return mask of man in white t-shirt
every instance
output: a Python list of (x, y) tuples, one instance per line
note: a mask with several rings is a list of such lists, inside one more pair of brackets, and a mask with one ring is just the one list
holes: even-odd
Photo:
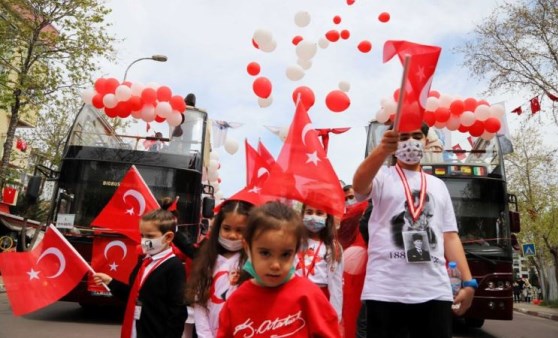
[[(429, 128), (424, 123), (423, 128), (407, 132), (386, 131), (380, 143), (359, 166), (353, 178), (353, 189), (358, 200), (372, 199), (373, 209), (368, 224), (369, 238), (367, 272), (361, 299), (366, 300), (368, 319), (368, 337), (452, 337), (452, 303), (461, 305), (454, 312), (458, 315), (463, 315), (471, 305), (476, 283), (472, 278), (458, 234), (455, 216), (449, 193), (443, 181), (422, 171), (420, 164)], [(446, 259), (457, 262), (465, 286), (453, 297), (446, 268)], [(422, 247), (429, 252), (429, 257), (418, 260), (410, 259), (406, 256), (413, 247), (413, 236), (420, 236), (423, 240)], [(388, 167), (382, 164), (395, 153), (396, 165)]]

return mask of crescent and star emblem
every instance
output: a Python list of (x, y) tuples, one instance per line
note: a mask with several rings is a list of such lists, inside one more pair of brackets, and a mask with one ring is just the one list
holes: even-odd
[[(56, 278), (61, 275), (64, 271), (66, 266), (66, 261), (62, 252), (58, 249), (54, 247), (50, 247), (43, 252), (39, 257), (36, 264), (39, 264), (44, 257), (48, 255), (53, 255), (58, 258), (60, 264), (57, 272), (51, 276), (46, 276), (46, 278)], [(35, 279), (39, 279), (39, 273), (42, 271), (36, 271), (32, 268), (27, 274), (29, 275), (29, 280)]]
[[(145, 200), (143, 196), (139, 191), (131, 189), (129, 189), (123, 194), (123, 198), (125, 205), (126, 203), (126, 199), (129, 195), (130, 196), (137, 200), (137, 201), (139, 205), (139, 209), (137, 215), (140, 216), (144, 213), (146, 205)], [(131, 208), (126, 210), (126, 214), (133, 215), (134, 215), (134, 209), (132, 206)]]
[[(123, 242), (119, 240), (114, 240), (105, 246), (104, 252), (104, 256), (108, 261), (108, 257), (107, 255), (109, 250), (113, 247), (118, 247), (122, 249), (123, 253), (122, 260), (127, 256), (127, 248), (124, 242)], [(118, 266), (115, 261), (111, 263), (113, 264), (109, 264), (110, 270), (111, 271), (116, 271), (118, 267)]]
[[(306, 163), (312, 163), (316, 166), (317, 166), (319, 161), (322, 161), (318, 158), (317, 151), (313, 151), (315, 152), (305, 154), (308, 156)], [(311, 123), (307, 123), (304, 127), (301, 134), (302, 142), (305, 147), (306, 145), (305, 141), (306, 135), (309, 131), (313, 130)]]

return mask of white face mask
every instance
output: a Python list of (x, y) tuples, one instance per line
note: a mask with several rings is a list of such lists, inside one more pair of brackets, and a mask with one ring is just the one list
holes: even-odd
[(155, 255), (161, 252), (168, 247), (167, 243), (164, 242), (165, 235), (153, 239), (141, 238), (141, 246), (143, 250), (144, 253), (147, 254), (151, 256)]
[(224, 238), (221, 236), (219, 236), (218, 240), (221, 245), (227, 250), (233, 252), (240, 251), (243, 247), (242, 240), (231, 240)]
[(305, 226), (310, 232), (317, 233), (321, 231), (326, 225), (326, 220), (327, 216), (309, 215), (305, 215), (303, 219), (303, 222)]
[(404, 163), (409, 164), (415, 164), (419, 163), (423, 156), (423, 151), (424, 147), (423, 142), (419, 140), (416, 140), (412, 137), (407, 140), (398, 142), (398, 148), (395, 153), (395, 157)]

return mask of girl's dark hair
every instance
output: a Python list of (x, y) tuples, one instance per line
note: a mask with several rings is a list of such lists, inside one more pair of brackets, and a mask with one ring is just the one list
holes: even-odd
[[(187, 282), (186, 295), (186, 299), (189, 304), (199, 304), (205, 307), (210, 296), (209, 292), (213, 279), (213, 271), (218, 255), (228, 252), (219, 242), (219, 234), (223, 220), (229, 214), (233, 213), (248, 216), (250, 210), (253, 206), (252, 204), (244, 201), (234, 200), (226, 200), (223, 204), (214, 219), (210, 230), (210, 234), (208, 240), (204, 241), (196, 257), (193, 262), (192, 271)], [(246, 260), (246, 255), (242, 249), (238, 266), (242, 267)], [(241, 275), (241, 281), (246, 279)]]
[(161, 202), (161, 208), (150, 212), (142, 216), (141, 221), (147, 221), (154, 222), (158, 228), (163, 234), (170, 231), (170, 232), (175, 233), (176, 231), (177, 220), (175, 215), (171, 212), (166, 209), (171, 205), (173, 201), (170, 197), (165, 197)]
[[(337, 239), (337, 234), (334, 223), (334, 219), (332, 215), (327, 214), (326, 222), (326, 226), (318, 233), (321, 241), (325, 244), (326, 248), (326, 260), (329, 266), (334, 262), (340, 263), (342, 255), (341, 246)], [(303, 218), (304, 216), (307, 205), (305, 203), (300, 211)], [(306, 247), (307, 243), (307, 239), (304, 244)]]
[(263, 233), (270, 230), (283, 230), (288, 233), (292, 233), (297, 241), (296, 246), (296, 252), (300, 249), (305, 233), (300, 215), (290, 207), (280, 202), (269, 202), (254, 209), (249, 213), (248, 224), (244, 235), (244, 239), (249, 246), (251, 247), (253, 241)]

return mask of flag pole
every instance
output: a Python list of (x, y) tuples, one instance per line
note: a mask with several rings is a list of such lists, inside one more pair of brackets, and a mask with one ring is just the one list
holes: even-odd
[(406, 81), (409, 68), (410, 60), (411, 56), (407, 55), (406, 54), (404, 62), (404, 66), (402, 78), (399, 93), (399, 98), (394, 121), (394, 129), (397, 133), (399, 131), (399, 127), (401, 115), (402, 106), (403, 106), (405, 92), (406, 86)]
[[(47, 228), (50, 229), (67, 245), (69, 249), (73, 251), (76, 256), (82, 261), (82, 263), (86, 265), (91, 273), (93, 274), (97, 273), (95, 271), (90, 265), (79, 253), (69, 242), (57, 228), (51, 224)], [(102, 284), (106, 290), (110, 292), (110, 288), (104, 283), (102, 283)]]

